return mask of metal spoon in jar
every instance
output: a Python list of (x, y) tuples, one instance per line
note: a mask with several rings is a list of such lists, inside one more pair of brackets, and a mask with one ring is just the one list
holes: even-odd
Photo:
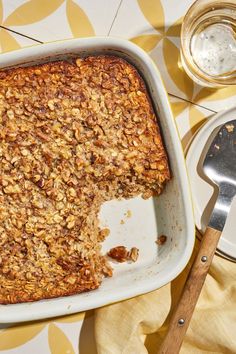
[(232, 120), (224, 125), (216, 132), (204, 159), (202, 167), (204, 175), (218, 188), (218, 196), (207, 227), (201, 242), (200, 248), (190, 271), (177, 306), (173, 314), (170, 319), (169, 327), (167, 333), (159, 350), (159, 354), (175, 354), (179, 353), (185, 334), (187, 330), (198, 299), (213, 258), (219, 240), (225, 224), (231, 205), (233, 199), (236, 194), (236, 120)]

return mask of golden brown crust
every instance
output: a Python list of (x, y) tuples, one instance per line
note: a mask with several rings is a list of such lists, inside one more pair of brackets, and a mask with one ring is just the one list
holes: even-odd
[(100, 255), (101, 242), (108, 233), (99, 229), (98, 215), (102, 202), (116, 198), (129, 198), (141, 194), (145, 199), (154, 194), (160, 194), (166, 181), (170, 178), (167, 158), (153, 111), (143, 82), (134, 68), (125, 61), (117, 57), (104, 56), (82, 58), (72, 62), (62, 61), (24, 68), (19, 68), (0, 71), (0, 248), (0, 304), (15, 303), (69, 295), (97, 288), (105, 276), (112, 276), (112, 271), (104, 256)]

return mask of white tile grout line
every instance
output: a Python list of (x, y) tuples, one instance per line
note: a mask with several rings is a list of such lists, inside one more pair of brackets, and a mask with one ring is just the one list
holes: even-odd
[(109, 30), (107, 36), (109, 36), (114, 24), (117, 17), (119, 11), (122, 4), (123, 0), (120, 0), (120, 2), (118, 6), (114, 17)]
[(43, 43), (42, 41), (35, 39), (27, 35), (22, 34), (18, 32), (4, 26), (0, 25), (0, 28), (4, 29), (4, 30), (14, 33), (18, 35), (26, 38), (41, 44)]
[(186, 102), (191, 103), (191, 104), (204, 109), (209, 111), (213, 113), (217, 113), (218, 112), (211, 109), (197, 103), (195, 103), (191, 101), (178, 96), (171, 93), (167, 92), (169, 96), (179, 99)]

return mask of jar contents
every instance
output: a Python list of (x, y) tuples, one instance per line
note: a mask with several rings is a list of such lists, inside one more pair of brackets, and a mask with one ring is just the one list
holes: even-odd
[(224, 76), (229, 75), (235, 71), (236, 71), (236, 34), (233, 27), (230, 23), (224, 22), (226, 23), (215, 23), (208, 26), (195, 32), (192, 38), (191, 43), (191, 54), (193, 59), (198, 68), (207, 74), (213, 76)]

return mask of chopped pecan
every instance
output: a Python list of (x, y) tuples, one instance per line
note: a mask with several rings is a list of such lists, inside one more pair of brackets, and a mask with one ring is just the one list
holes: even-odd
[(161, 236), (158, 236), (158, 238), (156, 242), (159, 246), (160, 244), (160, 246), (165, 244), (167, 240), (167, 236), (163, 235), (159, 235)]
[(133, 246), (129, 252), (126, 247), (122, 246), (118, 246), (108, 250), (110, 251), (106, 254), (111, 258), (114, 259), (118, 262), (122, 263), (128, 261), (132, 260), (130, 261), (136, 262), (138, 258), (139, 252), (138, 248), (134, 247)]

